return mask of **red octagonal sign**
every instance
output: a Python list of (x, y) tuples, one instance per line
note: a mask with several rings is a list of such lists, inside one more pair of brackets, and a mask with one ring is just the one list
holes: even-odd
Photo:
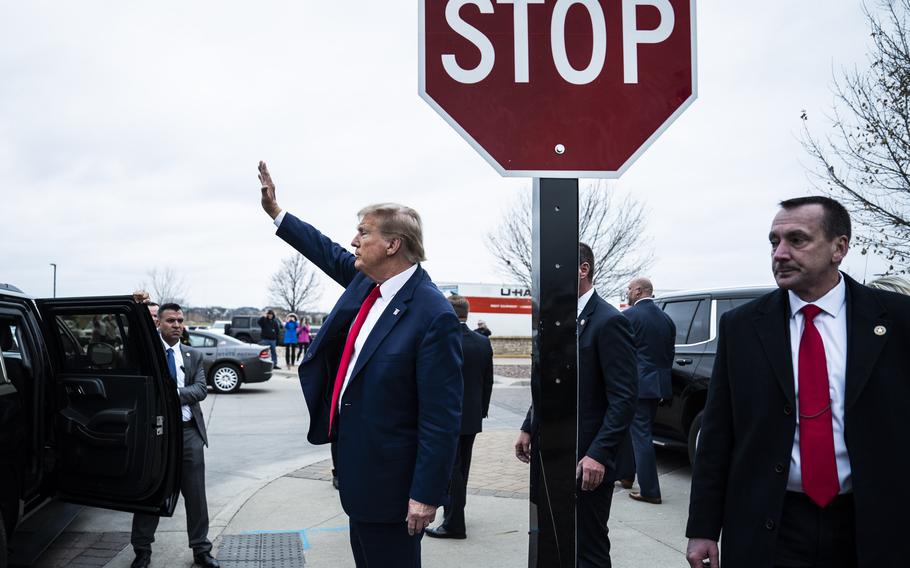
[(503, 175), (530, 177), (618, 177), (696, 97), (695, 32), (695, 0), (420, 0), (420, 95)]

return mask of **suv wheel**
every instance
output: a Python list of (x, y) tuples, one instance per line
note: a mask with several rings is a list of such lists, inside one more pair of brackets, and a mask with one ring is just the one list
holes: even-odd
[(688, 437), (688, 452), (690, 463), (694, 465), (697, 447), (698, 445), (703, 416), (703, 411), (700, 411), (693, 420), (690, 427)]
[(252, 338), (248, 335), (244, 334), (240, 334), (235, 337), (239, 340), (246, 343), (253, 343)]
[(223, 394), (227, 394), (235, 392), (240, 388), (241, 381), (239, 369), (234, 365), (225, 363), (217, 365), (212, 372), (212, 385), (214, 390), (218, 393)]

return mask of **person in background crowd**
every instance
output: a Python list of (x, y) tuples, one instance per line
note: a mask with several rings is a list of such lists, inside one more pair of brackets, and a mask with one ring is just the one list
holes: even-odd
[(264, 316), (258, 319), (258, 325), (260, 326), (261, 334), (260, 344), (270, 347), (271, 358), (275, 369), (281, 369), (278, 365), (277, 350), (277, 341), (279, 330), (279, 325), (275, 317), (274, 311), (270, 309)]
[(265, 163), (260, 161), (261, 205), (274, 222), (279, 236), (344, 288), (298, 372), (310, 417), (308, 440), (316, 445), (337, 441), (339, 490), (342, 506), (349, 518), (351, 548), (357, 567), (420, 568), (423, 530), (435, 519), (437, 507), (445, 502), (460, 430), (463, 389), (460, 329), (454, 311), (419, 263), (425, 260), (420, 216), (411, 208), (392, 203), (369, 206), (358, 212), (358, 224), (352, 242), (353, 254), (277, 204), (274, 185)]
[(284, 327), (284, 337), (286, 366), (289, 368), (295, 363), (297, 357), (298, 333), (299, 325), (296, 314), (292, 313), (287, 315)]
[(871, 288), (899, 293), (906, 295), (910, 295), (910, 282), (906, 279), (896, 276), (891, 275), (881, 277), (872, 281), (867, 284)]
[(493, 386), (493, 352), (489, 339), (470, 330), (465, 323), (469, 313), (469, 303), (464, 297), (451, 294), (448, 298), (461, 324), (461, 338), (464, 363), (462, 369), (464, 383), (461, 430), (452, 477), (450, 489), (451, 504), (444, 506), (444, 516), (442, 524), (435, 528), (428, 528), (426, 532), (428, 537), (462, 539), (466, 538), (466, 532), (464, 510), (466, 503), (466, 493), (474, 441), (477, 434), (482, 431), (482, 420), (487, 417)]
[(311, 333), (311, 329), (307, 321), (303, 321), (298, 330), (299, 359), (302, 360), (308, 349), (311, 339), (310, 335)]
[(478, 320), (477, 327), (474, 331), (486, 337), (491, 337), (491, 331), (484, 320)]
[(910, 396), (910, 297), (865, 287), (838, 270), (848, 251), (852, 224), (846, 208), (829, 197), (814, 196), (783, 200), (768, 233), (776, 291), (725, 313), (720, 320), (716, 353), (692, 475), (687, 536), (687, 560), (692, 568), (700, 568), (707, 558), (712, 568), (719, 568), (719, 537), (724, 568), (871, 568), (908, 566), (908, 556), (902, 544), (910, 531), (905, 505), (910, 503), (910, 457), (899, 442), (910, 438), (907, 404)]

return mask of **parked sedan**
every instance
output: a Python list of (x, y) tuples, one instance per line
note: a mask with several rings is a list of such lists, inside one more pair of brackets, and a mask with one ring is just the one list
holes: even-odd
[(204, 367), (208, 383), (215, 392), (224, 394), (236, 392), (242, 384), (268, 381), (272, 375), (272, 364), (268, 347), (246, 343), (232, 337), (207, 331), (189, 331), (188, 335), (189, 345), (204, 354)]

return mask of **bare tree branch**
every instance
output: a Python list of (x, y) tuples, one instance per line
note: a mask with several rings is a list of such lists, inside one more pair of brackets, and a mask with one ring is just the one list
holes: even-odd
[(280, 269), (272, 275), (268, 290), (270, 304), (286, 309), (290, 312), (295, 312), (306, 308), (316, 302), (321, 295), (317, 272), (303, 256), (297, 253), (282, 260)]
[(873, 253), (890, 261), (888, 272), (910, 273), (910, 20), (910, 0), (879, 0), (880, 12), (864, 7), (872, 41), (868, 70), (843, 71), (842, 77), (834, 79), (835, 108), (830, 118), (832, 133), (821, 140), (811, 134), (805, 112), (803, 144), (816, 166), (809, 176), (817, 189), (843, 202), (850, 211), (857, 228), (855, 239), (863, 254)]
[(183, 278), (171, 267), (160, 268), (156, 267), (148, 271), (146, 275), (149, 281), (148, 285), (144, 282), (139, 285), (139, 289), (151, 291), (151, 300), (160, 304), (171, 303), (176, 303), (182, 306), (186, 304), (187, 292), (187, 286)]
[[(603, 297), (614, 296), (621, 292), (632, 278), (642, 275), (653, 263), (653, 252), (644, 234), (647, 217), (645, 207), (630, 196), (617, 201), (602, 179), (581, 189), (579, 199), (579, 236), (581, 241), (591, 245), (595, 255), (595, 287)], [(486, 234), (486, 245), (496, 260), (497, 267), (503, 275), (529, 287), (531, 286), (532, 232), (532, 205), (530, 192), (524, 192), (504, 211), (497, 229)]]

